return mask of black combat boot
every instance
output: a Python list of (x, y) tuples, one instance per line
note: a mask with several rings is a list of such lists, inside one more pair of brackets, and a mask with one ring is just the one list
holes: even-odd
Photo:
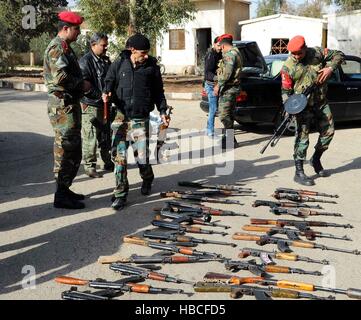
[(54, 196), (54, 206), (55, 208), (74, 209), (81, 209), (85, 208), (85, 204), (75, 199), (69, 195), (69, 193), (63, 190), (57, 190)]
[(314, 169), (317, 174), (321, 177), (326, 177), (330, 176), (330, 173), (324, 169), (320, 161), (320, 159), (323, 153), (323, 151), (317, 150), (316, 149), (313, 155), (310, 160), (310, 163), (311, 165)]
[(149, 195), (151, 194), (151, 190), (152, 182), (148, 181), (143, 181), (141, 188), (141, 194), (144, 195)]
[(84, 200), (85, 198), (86, 197), (82, 194), (79, 194), (74, 192), (69, 189), (67, 189), (66, 192), (72, 199), (80, 201), (78, 200)]
[(314, 180), (306, 175), (305, 175), (303, 167), (303, 160), (295, 160), (295, 164), (296, 170), (294, 178), (294, 181), (298, 183), (306, 186), (310, 186), (315, 185)]
[(114, 210), (118, 210), (119, 211), (123, 209), (125, 207), (126, 201), (124, 198), (115, 198), (115, 199), (112, 204), (111, 206)]

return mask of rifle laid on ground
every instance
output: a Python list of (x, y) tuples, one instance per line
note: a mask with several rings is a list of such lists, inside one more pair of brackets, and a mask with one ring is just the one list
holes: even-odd
[(184, 194), (181, 192), (161, 192), (160, 195), (162, 198), (166, 198), (173, 197), (178, 199), (182, 199), (194, 201), (205, 202), (218, 203), (229, 204), (233, 204), (244, 205), (244, 204), (237, 200), (223, 199), (212, 198), (196, 195)]
[[(204, 215), (200, 216), (204, 219), (200, 219), (192, 216), (192, 214), (182, 214), (162, 209), (159, 213), (160, 213), (160, 216), (167, 218), (173, 219), (172, 222), (177, 223), (188, 222), (186, 223), (192, 224), (196, 224), (224, 228), (229, 230), (230, 226), (220, 224), (216, 222), (210, 222), (211, 218), (212, 217), (208, 215)], [(160, 220), (158, 219), (156, 218), (156, 220)]]
[(331, 223), (320, 221), (299, 221), (295, 220), (279, 219), (275, 220), (267, 219), (250, 219), (251, 223), (251, 224), (268, 225), (275, 225), (280, 227), (287, 226), (293, 226), (299, 229), (300, 230), (307, 230), (307, 228), (314, 227), (333, 227), (348, 228), (352, 228), (354, 227), (350, 224), (343, 224)]
[(339, 213), (325, 212), (314, 211), (306, 208), (287, 208), (275, 207), (271, 207), (269, 211), (277, 215), (279, 215), (286, 214), (302, 218), (306, 218), (310, 216), (333, 216), (342, 217), (342, 214)]
[(241, 270), (247, 270), (256, 275), (263, 277), (267, 276), (267, 273), (286, 273), (295, 274), (293, 273), (301, 274), (305, 274), (317, 276), (321, 276), (323, 274), (318, 271), (307, 271), (302, 269), (276, 265), (269, 265), (257, 264), (255, 260), (250, 260), (246, 262), (242, 261), (237, 261), (227, 260), (225, 263), (225, 269), (235, 272)]
[(209, 234), (219, 234), (223, 236), (227, 235), (229, 233), (210, 230), (208, 230), (202, 229), (197, 227), (185, 226), (178, 223), (170, 222), (162, 220), (152, 220), (151, 224), (154, 226), (167, 229), (176, 230), (182, 233), (188, 232), (187, 233)]
[(315, 191), (306, 190), (298, 189), (287, 188), (279, 187), (281, 188), (276, 188), (276, 192), (281, 193), (297, 194), (303, 196), (319, 196), (335, 198), (339, 198), (339, 196), (337, 194), (335, 195), (317, 192)]
[(276, 259), (292, 261), (301, 261), (326, 265), (330, 264), (329, 263), (329, 261), (325, 260), (317, 260), (291, 253), (280, 252), (276, 251), (266, 251), (258, 249), (248, 248), (243, 248), (238, 255), (239, 258), (246, 258), (250, 256), (257, 257), (261, 259), (263, 263), (267, 265), (272, 264), (274, 264), (272, 258)]
[(296, 202), (315, 202), (326, 203), (337, 204), (337, 202), (336, 201), (326, 200), (314, 198), (307, 196), (300, 195), (296, 194), (292, 194), (276, 192), (272, 195), (275, 199), (280, 200), (288, 200)]
[(61, 298), (64, 300), (74, 300), (78, 301), (83, 300), (111, 300), (111, 298), (117, 295), (115, 291), (113, 290), (100, 290), (95, 292), (85, 291), (79, 291), (78, 292), (77, 287), (71, 287), (71, 289), (63, 292), (61, 294)]
[(269, 235), (282, 234), (286, 234), (289, 239), (294, 240), (300, 240), (299, 235), (305, 236), (307, 240), (314, 240), (319, 237), (320, 238), (324, 238), (335, 239), (339, 240), (352, 241), (352, 239), (346, 235), (340, 237), (327, 233), (318, 232), (311, 229), (300, 230), (282, 227), (265, 226), (251, 225), (244, 225), (241, 230), (250, 231), (261, 232), (265, 232)]
[(184, 187), (189, 187), (203, 189), (201, 188), (209, 189), (213, 189), (229, 191), (237, 191), (253, 193), (256, 192), (249, 188), (244, 188), (238, 185), (222, 184), (214, 184), (200, 183), (185, 181), (180, 181), (179, 180), (178, 185)]
[(230, 292), (230, 297), (236, 299), (241, 298), (245, 295), (253, 296), (258, 300), (274, 300), (271, 298), (298, 299), (325, 300), (335, 300), (334, 296), (323, 297), (317, 296), (312, 294), (300, 292), (295, 290), (281, 289), (270, 287), (265, 288), (253, 286), (245, 285), (233, 285), (220, 283), (198, 282), (194, 285), (194, 292)]
[(265, 236), (260, 236), (255, 234), (241, 233), (237, 232), (231, 237), (235, 240), (257, 241), (255, 242), (261, 246), (268, 244), (277, 244), (278, 248), (281, 252), (292, 252), (289, 246), (312, 249), (317, 249), (334, 251), (359, 255), (361, 254), (360, 250), (350, 250), (338, 248), (330, 247), (324, 245), (311, 242), (296, 240), (295, 241), (276, 237), (264, 235)]
[(64, 276), (55, 278), (55, 281), (59, 283), (71, 285), (86, 285), (92, 288), (112, 290), (123, 292), (130, 292), (145, 293), (160, 294), (158, 293), (173, 294), (171, 293), (177, 294), (184, 293), (184, 291), (179, 289), (160, 288), (156, 288), (149, 285), (143, 284), (137, 284), (136, 282), (144, 281), (145, 277), (136, 275), (136, 276), (129, 277), (118, 281), (110, 282), (102, 279), (92, 280), (88, 280), (69, 277)]
[(185, 236), (177, 234), (172, 233), (168, 233), (152, 232), (152, 230), (149, 231), (145, 231), (143, 234), (144, 237), (154, 239), (158, 239), (170, 241), (175, 241), (180, 243), (185, 242), (191, 242), (205, 244), (210, 244), (225, 245), (235, 247), (238, 245), (234, 243), (203, 239), (192, 237)]
[(210, 257), (208, 258), (196, 256), (173, 255), (169, 252), (165, 252), (169, 254), (168, 255), (157, 253), (151, 256), (141, 256), (134, 254), (127, 258), (118, 255), (108, 256), (100, 256), (97, 261), (102, 264), (121, 263), (148, 264), (168, 264), (191, 263), (203, 262), (218, 261), (224, 261), (224, 258), (214, 258)]
[(180, 202), (174, 201), (167, 201), (166, 203), (168, 207), (170, 207), (172, 211), (179, 212), (194, 212), (202, 214), (207, 214), (213, 216), (243, 216), (248, 217), (248, 215), (243, 213), (237, 213), (233, 211), (218, 209), (213, 208), (204, 206), (202, 205), (195, 205), (187, 203)]
[(126, 243), (130, 243), (149, 247), (154, 249), (170, 251), (176, 253), (180, 253), (185, 255), (198, 256), (207, 257), (222, 258), (222, 255), (215, 253), (200, 251), (197, 250), (184, 247), (177, 247), (176, 245), (172, 244), (167, 244), (153, 241), (149, 241), (138, 237), (128, 235), (123, 237), (123, 241)]
[(151, 271), (145, 268), (137, 267), (122, 263), (112, 263), (109, 268), (114, 271), (119, 272), (126, 275), (134, 275), (148, 279), (167, 282), (180, 283), (190, 284), (192, 285), (195, 283), (190, 281), (181, 279), (174, 277), (169, 276), (169, 275), (157, 272)]
[[(286, 280), (266, 279), (262, 278), (262, 280), (257, 281), (253, 282), (261, 285), (268, 286), (270, 285), (285, 289), (292, 289), (304, 291), (322, 291), (334, 293), (339, 294), (344, 294), (351, 298), (357, 299), (361, 299), (361, 290), (353, 288), (346, 289), (339, 289), (317, 286), (313, 284), (291, 281)], [(219, 274), (210, 274), (205, 281), (210, 282), (223, 283), (239, 285), (245, 283), (242, 277), (238, 277), (233, 275)]]
[(317, 205), (309, 205), (301, 203), (287, 202), (278, 202), (262, 200), (256, 200), (252, 205), (253, 207), (264, 206), (268, 206), (272, 208), (275, 207), (295, 208), (306, 208), (323, 209), (321, 206)]

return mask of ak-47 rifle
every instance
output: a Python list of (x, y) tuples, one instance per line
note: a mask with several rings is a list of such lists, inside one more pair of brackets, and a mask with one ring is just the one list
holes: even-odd
[(292, 250), (288, 247), (291, 246), (312, 249), (317, 249), (334, 251), (359, 255), (361, 254), (360, 250), (350, 250), (338, 248), (330, 247), (324, 245), (311, 242), (304, 241), (298, 240), (290, 240), (266, 235), (262, 236), (254, 234), (243, 233), (237, 232), (232, 237), (232, 239), (237, 240), (255, 241), (258, 245), (262, 246), (266, 244), (277, 244), (278, 248), (281, 252), (292, 252)]
[(306, 218), (310, 216), (333, 216), (342, 217), (342, 214), (338, 213), (328, 212), (321, 212), (312, 210), (305, 208), (287, 208), (275, 207), (271, 207), (269, 211), (277, 215), (279, 215), (286, 214), (302, 218)]
[(308, 205), (300, 203), (288, 202), (278, 202), (262, 200), (256, 200), (252, 205), (253, 207), (264, 206), (268, 206), (272, 208), (275, 207), (297, 208), (308, 208), (323, 209), (321, 206), (317, 205), (311, 206), (313, 205)]
[(300, 240), (299, 235), (304, 236), (309, 240), (315, 240), (317, 237), (322, 238), (338, 239), (339, 240), (352, 241), (352, 239), (346, 235), (340, 237), (327, 233), (318, 232), (311, 229), (300, 230), (288, 228), (280, 227), (267, 226), (249, 225), (244, 225), (241, 230), (250, 231), (261, 232), (265, 232), (271, 236), (277, 234), (286, 234), (289, 239), (294, 240)]
[(288, 200), (296, 202), (313, 202), (328, 203), (337, 204), (337, 202), (335, 201), (326, 200), (313, 198), (308, 196), (305, 196), (297, 194), (292, 194), (277, 192), (276, 192), (272, 195), (275, 199), (280, 200)]
[(154, 249), (170, 251), (176, 253), (180, 253), (186, 255), (196, 256), (209, 257), (222, 258), (222, 255), (215, 253), (200, 251), (197, 250), (184, 247), (177, 247), (176, 245), (172, 244), (167, 244), (154, 241), (150, 241), (137, 237), (128, 235), (123, 237), (123, 241), (126, 243), (130, 243), (149, 247)]
[(248, 217), (248, 215), (243, 213), (237, 213), (233, 211), (219, 209), (208, 207), (201, 205), (196, 205), (182, 202), (174, 201), (167, 201), (166, 204), (167, 204), (167, 208), (171, 208), (172, 211), (184, 213), (182, 212), (194, 212), (200, 214), (205, 214), (213, 216), (243, 216)]
[(267, 251), (251, 248), (243, 248), (238, 255), (239, 258), (246, 258), (250, 256), (255, 257), (259, 257), (265, 265), (274, 264), (272, 258), (276, 259), (292, 261), (301, 261), (326, 265), (330, 264), (329, 263), (329, 261), (325, 260), (317, 260), (291, 253), (280, 252), (276, 251)]
[(182, 233), (188, 233), (209, 234), (219, 234), (223, 236), (227, 235), (229, 233), (224, 232), (209, 230), (202, 229), (197, 227), (193, 227), (185, 225), (180, 225), (182, 224), (167, 221), (163, 220), (152, 220), (151, 224), (157, 227), (169, 229), (174, 230), (176, 230)]
[(177, 294), (184, 293), (184, 291), (179, 289), (159, 288), (153, 287), (149, 285), (143, 284), (137, 284), (136, 282), (144, 281), (145, 277), (137, 275), (130, 277), (118, 281), (110, 282), (102, 279), (92, 280), (88, 280), (69, 277), (63, 276), (55, 278), (55, 281), (59, 283), (71, 285), (86, 285), (92, 288), (112, 290), (123, 292), (132, 292), (143, 293), (160, 294), (158, 293), (173, 294), (171, 293)]
[(221, 197), (234, 196), (250, 196), (254, 197), (257, 196), (248, 192), (246, 193), (242, 191), (235, 191), (221, 190), (215, 189), (213, 190), (209, 190), (201, 191), (195, 190), (197, 191), (189, 190), (185, 190), (187, 191), (181, 190), (171, 190), (166, 192), (169, 193), (176, 193), (189, 195), (206, 196), (217, 196)]
[(255, 260), (250, 260), (246, 262), (242, 261), (236, 261), (226, 260), (225, 265), (226, 269), (235, 272), (241, 270), (247, 270), (256, 275), (263, 277), (267, 276), (267, 273), (288, 273), (292, 274), (294, 273), (301, 274), (305, 274), (317, 276), (321, 276), (322, 273), (318, 271), (307, 271), (302, 269), (276, 265), (269, 265), (257, 264)]
[(279, 219), (275, 220), (267, 219), (250, 219), (251, 223), (251, 224), (268, 225), (275, 225), (280, 227), (289, 226), (293, 226), (300, 230), (306, 230), (311, 227), (333, 227), (348, 228), (352, 228), (354, 227), (350, 224), (343, 224), (331, 223), (320, 221), (299, 221), (295, 220)]
[(78, 292), (77, 287), (71, 287), (71, 289), (66, 291), (62, 292), (61, 297), (64, 300), (74, 300), (78, 301), (85, 300), (109, 300), (113, 297), (117, 295), (115, 291), (113, 290), (100, 290), (95, 292), (85, 291), (79, 291)]
[[(226, 229), (230, 229), (230, 226), (221, 224), (214, 222), (210, 222), (211, 218), (211, 216), (207, 215), (202, 215), (200, 216), (204, 219), (199, 219), (195, 217), (190, 214), (181, 214), (167, 210), (161, 209), (159, 213), (160, 213), (161, 218), (162, 217), (173, 219), (172, 222), (176, 223), (180, 223), (185, 222), (189, 224), (196, 224), (208, 226), (219, 227)], [(158, 219), (156, 218), (156, 220), (160, 220)]]
[(227, 185), (221, 184), (214, 184), (200, 183), (184, 181), (177, 182), (179, 186), (188, 187), (198, 188), (200, 189), (204, 188), (209, 189), (213, 189), (229, 191), (235, 191), (247, 193), (254, 193), (251, 188), (244, 188), (238, 185), (234, 185), (226, 184)]
[[(159, 160), (160, 156), (159, 152), (165, 143), (167, 136), (167, 130), (169, 126), (169, 124), (167, 125), (162, 122), (159, 127), (159, 129), (157, 141), (157, 147), (156, 145), (157, 151), (157, 160)], [(170, 121), (171, 119), (172, 110), (174, 109), (172, 106), (168, 106), (166, 116), (167, 121)]]
[(238, 201), (239, 200), (221, 199), (205, 197), (197, 195), (184, 194), (183, 192), (161, 192), (160, 195), (163, 198), (173, 197), (175, 198), (189, 200), (193, 201), (206, 202), (216, 203), (233, 204), (243, 205), (244, 204)]
[(126, 275), (134, 275), (148, 279), (167, 282), (182, 283), (189, 284), (193, 285), (195, 283), (190, 281), (181, 279), (174, 277), (169, 276), (169, 275), (157, 272), (151, 271), (150, 270), (145, 268), (137, 267), (122, 263), (112, 263), (109, 268), (114, 271), (119, 272)]
[(243, 285), (234, 285), (219, 283), (197, 282), (194, 287), (194, 292), (230, 292), (230, 297), (236, 299), (241, 298), (245, 295), (253, 296), (258, 300), (274, 300), (271, 298), (298, 299), (325, 300), (332, 300), (336, 299), (332, 296), (326, 297), (320, 297), (312, 294), (306, 293), (301, 292), (293, 290), (281, 289), (270, 287), (265, 288), (253, 286)]
[(234, 243), (233, 243), (218, 241), (203, 239), (192, 237), (185, 236), (174, 233), (168, 233), (154, 232), (151, 230), (147, 231), (146, 230), (143, 234), (144, 237), (152, 239), (157, 239), (171, 241), (175, 241), (180, 243), (183, 242), (191, 242), (205, 244), (212, 244), (225, 245), (235, 247), (238, 245)]
[(111, 113), (109, 107), (108, 102), (104, 102), (103, 111), (103, 120), (102, 124), (96, 117), (93, 117), (90, 121), (94, 127), (95, 127), (100, 130), (101, 138), (98, 145), (101, 147), (105, 146), (103, 147), (107, 150), (111, 150), (111, 124), (110, 115)]
[(298, 189), (287, 188), (279, 187), (280, 188), (276, 188), (276, 192), (281, 193), (297, 194), (303, 196), (320, 196), (327, 197), (336, 198), (340, 197), (336, 194), (335, 195), (331, 194), (328, 194), (314, 191)]
[(223, 262), (225, 259), (221, 258), (194, 256), (174, 255), (170, 252), (160, 252), (162, 253), (157, 253), (151, 256), (141, 256), (134, 254), (129, 257), (123, 257), (118, 255), (106, 256), (100, 256), (97, 261), (102, 264), (121, 263), (148, 264), (170, 264), (189, 263), (206, 262), (215, 261), (219, 261)]
[[(252, 283), (256, 283), (260, 285), (268, 286), (270, 285), (285, 289), (291, 289), (305, 291), (322, 291), (334, 293), (339, 294), (345, 294), (350, 298), (357, 299), (361, 299), (361, 290), (352, 288), (346, 289), (339, 289), (317, 286), (313, 284), (291, 281), (286, 280), (268, 279), (263, 278), (258, 281), (256, 280)], [(233, 275), (219, 274), (212, 274), (204, 280), (208, 282), (223, 283), (238, 285), (245, 283), (242, 277), (238, 277)]]

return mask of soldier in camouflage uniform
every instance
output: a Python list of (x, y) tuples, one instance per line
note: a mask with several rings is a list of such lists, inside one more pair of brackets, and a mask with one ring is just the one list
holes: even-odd
[[(222, 51), (222, 59), (219, 64), (219, 68), (217, 71), (217, 84), (214, 88), (214, 95), (219, 96), (219, 101), (218, 106), (220, 119), (224, 127), (224, 132), (222, 136), (222, 149), (226, 149), (226, 140), (227, 136), (232, 135), (234, 126), (234, 115), (233, 115), (236, 102), (236, 98), (240, 91), (240, 76), (242, 69), (242, 56), (238, 49), (232, 45), (233, 37), (229, 34), (224, 34), (218, 38)], [(237, 142), (234, 137), (234, 146)]]
[(163, 83), (159, 67), (156, 59), (148, 55), (150, 44), (149, 40), (144, 36), (140, 34), (136, 34), (129, 38), (126, 45), (127, 49), (122, 52), (119, 57), (110, 67), (105, 80), (105, 87), (103, 99), (106, 103), (111, 95), (117, 108), (116, 115), (111, 127), (113, 132), (112, 143), (112, 158), (115, 165), (115, 170), (116, 186), (114, 190), (112, 208), (116, 210), (122, 210), (125, 205), (129, 189), (129, 185), (127, 177), (127, 150), (130, 145), (132, 146), (139, 170), (140, 175), (142, 179), (141, 195), (149, 195), (151, 191), (151, 187), (154, 176), (152, 168), (149, 162), (149, 121), (150, 113), (156, 105), (163, 123), (168, 127), (169, 121), (166, 116), (167, 104), (164, 94)]
[(340, 51), (325, 49), (319, 47), (309, 48), (306, 46), (304, 37), (300, 36), (296, 36), (289, 41), (288, 48), (291, 54), (284, 64), (281, 71), (282, 81), (282, 98), (284, 103), (290, 95), (304, 92), (306, 88), (316, 84), (315, 88), (308, 97), (308, 103), (306, 108), (300, 113), (296, 115), (297, 133), (294, 148), (294, 157), (296, 169), (294, 180), (298, 183), (309, 186), (314, 184), (314, 180), (304, 173), (303, 166), (309, 144), (309, 135), (311, 123), (315, 118), (316, 125), (319, 132), (319, 138), (315, 146), (315, 151), (310, 161), (315, 171), (319, 176), (324, 177), (329, 176), (328, 171), (324, 170), (321, 164), (320, 159), (323, 153), (327, 150), (334, 135), (334, 123), (332, 114), (326, 97), (327, 91), (327, 86), (326, 81), (331, 76), (333, 71), (344, 61), (344, 54)]
[(77, 61), (77, 58), (70, 46), (71, 42), (75, 41), (80, 33), (80, 25), (83, 21), (83, 18), (74, 13), (68, 11), (59, 13), (58, 36), (51, 41), (46, 50), (44, 56), (44, 77), (48, 92), (48, 114), (50, 121), (55, 133), (54, 150), (54, 170), (57, 188), (54, 198), (54, 207), (60, 208), (77, 209), (83, 209), (85, 204), (79, 201), (84, 199), (83, 195), (74, 193), (69, 189), (78, 171), (82, 156), (81, 147), (81, 113), (79, 100), (84, 92), (90, 90), (90, 83), (83, 80), (81, 71)]

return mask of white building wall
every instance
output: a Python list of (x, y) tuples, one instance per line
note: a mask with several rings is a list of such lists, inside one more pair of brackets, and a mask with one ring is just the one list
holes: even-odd
[(327, 16), (328, 22), (328, 47), (332, 49), (337, 49), (342, 51), (346, 54), (361, 56), (361, 10), (357, 10), (349, 14), (333, 14)]
[(271, 51), (271, 39), (276, 38), (291, 38), (299, 34), (304, 36), (308, 46), (321, 46), (322, 42), (323, 22), (311, 19), (293, 18), (285, 17), (281, 17), (247, 24), (241, 25), (241, 40), (249, 40), (256, 41), (263, 55), (268, 55)]
[(166, 69), (166, 73), (181, 73), (184, 68), (190, 65), (194, 66), (196, 62), (196, 50), (195, 46), (196, 42), (196, 29), (203, 28), (211, 28), (212, 43), (215, 37), (224, 33), (224, 11), (222, 2), (206, 1), (198, 5), (198, 10), (193, 21), (189, 22), (186, 26), (170, 26), (169, 29), (181, 29), (185, 28), (185, 50), (169, 50), (169, 33), (164, 33), (162, 42), (158, 42), (157, 47), (157, 56), (161, 56), (162, 60), (162, 64), (164, 64)]

